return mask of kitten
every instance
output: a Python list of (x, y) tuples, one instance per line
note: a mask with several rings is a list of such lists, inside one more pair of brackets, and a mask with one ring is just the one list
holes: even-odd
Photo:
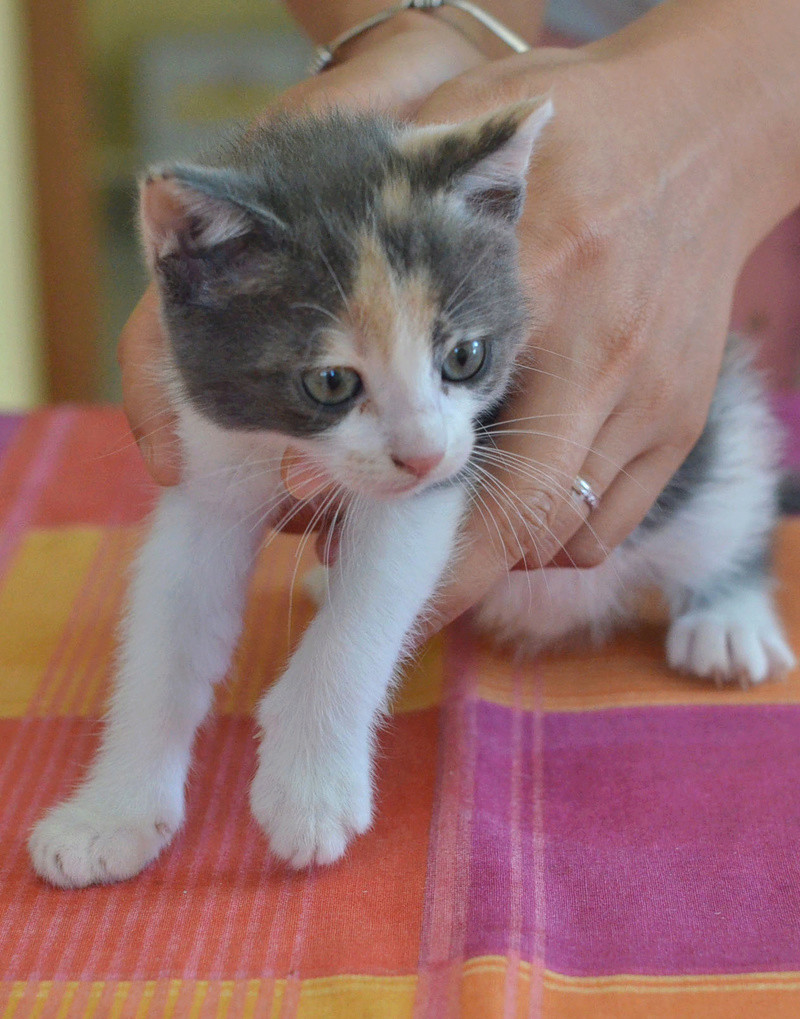
[[(34, 828), (29, 847), (36, 872), (57, 886), (74, 887), (129, 878), (155, 859), (183, 822), (185, 785), (194, 735), (209, 709), (213, 685), (225, 675), (241, 626), (247, 582), (265, 528), (281, 520), (288, 506), (279, 466), (288, 440), (320, 465), (320, 484), (331, 477), (349, 497), (338, 563), (329, 573), (327, 595), (285, 670), (259, 704), (259, 763), (249, 801), (274, 853), (294, 867), (335, 862), (372, 821), (371, 766), (375, 733), (408, 638), (456, 550), (459, 523), (468, 503), (475, 446), (506, 393), (525, 337), (526, 311), (519, 283), (514, 225), (521, 211), (530, 154), (553, 110), (526, 101), (463, 125), (418, 129), (345, 113), (276, 122), (256, 129), (210, 164), (154, 170), (141, 187), (142, 235), (170, 343), (170, 377), (184, 455), (181, 486), (163, 493), (134, 571), (114, 690), (102, 745), (81, 787)], [(629, 616), (629, 594), (644, 584), (659, 584), (672, 607), (667, 653), (672, 666), (701, 675), (758, 682), (793, 665), (771, 602), (766, 549), (775, 514), (774, 428), (755, 378), (736, 345), (729, 349), (706, 431), (642, 525), (604, 565), (592, 571), (550, 570), (512, 575), (484, 600), (478, 621), (535, 647), (587, 627), (598, 635)]]

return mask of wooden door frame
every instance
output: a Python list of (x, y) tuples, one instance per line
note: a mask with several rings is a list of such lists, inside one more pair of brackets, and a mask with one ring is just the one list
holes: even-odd
[(99, 252), (92, 173), (92, 141), (86, 56), (85, 9), (81, 0), (20, 0), (27, 38), (31, 110), (31, 128), (36, 226), (38, 231), (39, 271), (47, 396), (52, 401), (86, 401), (96, 398), (101, 360), (98, 355), (100, 309)]

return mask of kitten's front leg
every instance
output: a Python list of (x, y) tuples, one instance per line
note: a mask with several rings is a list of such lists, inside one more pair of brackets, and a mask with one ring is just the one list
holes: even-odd
[(340, 561), (329, 573), (330, 593), (292, 658), (285, 674), (262, 700), (257, 713), (262, 732), (259, 767), (251, 789), (252, 811), (267, 835), (274, 853), (295, 867), (333, 862), (343, 854), (351, 837), (368, 829), (372, 814), (371, 765), (373, 736), (410, 629), (434, 590), (447, 564), (463, 505), (462, 491), (456, 486), (431, 491), (401, 503), (373, 505), (349, 522), (342, 540)]
[(116, 681), (101, 747), (84, 781), (70, 799), (50, 811), (34, 828), (29, 847), (34, 868), (43, 878), (62, 887), (77, 887), (132, 877), (156, 857), (182, 823), (184, 812), (184, 788), (195, 731), (209, 709), (213, 684), (225, 674), (240, 627), (245, 589), (258, 538), (243, 508), (204, 503), (182, 490), (171, 490), (163, 494), (149, 536), (138, 557), (129, 599)]

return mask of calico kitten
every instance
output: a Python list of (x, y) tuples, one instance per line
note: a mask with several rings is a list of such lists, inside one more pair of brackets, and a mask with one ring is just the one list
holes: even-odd
[[(484, 426), (505, 395), (526, 333), (514, 227), (522, 207), (529, 157), (552, 107), (525, 102), (462, 125), (420, 129), (339, 113), (260, 126), (211, 164), (154, 170), (141, 187), (142, 232), (170, 343), (170, 377), (184, 454), (183, 483), (163, 493), (134, 571), (114, 690), (102, 745), (81, 787), (36, 825), (29, 846), (37, 873), (58, 886), (74, 887), (132, 877), (157, 856), (183, 822), (185, 785), (194, 735), (210, 706), (213, 684), (224, 676), (240, 631), (246, 586), (263, 531), (287, 512), (279, 465), (289, 439), (320, 465), (320, 482), (332, 478), (349, 498), (338, 564), (330, 572), (327, 595), (279, 681), (259, 703), (259, 764), (249, 800), (274, 853), (295, 867), (335, 861), (372, 820), (371, 765), (374, 735), (410, 634), (451, 560), (470, 488), (470, 462)], [(587, 627), (598, 633), (628, 617), (631, 591), (657, 582), (673, 609), (667, 652), (672, 666), (705, 676), (758, 682), (794, 663), (772, 608), (766, 552), (774, 515), (774, 430), (756, 380), (732, 344), (704, 435), (640, 528), (604, 565), (592, 571), (550, 570), (512, 577), (489, 595), (478, 614), (482, 624), (535, 646)]]

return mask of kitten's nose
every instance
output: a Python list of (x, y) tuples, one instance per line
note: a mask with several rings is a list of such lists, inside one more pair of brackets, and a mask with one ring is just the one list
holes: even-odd
[(392, 462), (399, 468), (406, 471), (420, 479), (424, 478), (434, 470), (441, 462), (444, 456), (444, 450), (425, 455), (415, 456), (405, 456), (401, 458), (397, 456), (392, 455)]

